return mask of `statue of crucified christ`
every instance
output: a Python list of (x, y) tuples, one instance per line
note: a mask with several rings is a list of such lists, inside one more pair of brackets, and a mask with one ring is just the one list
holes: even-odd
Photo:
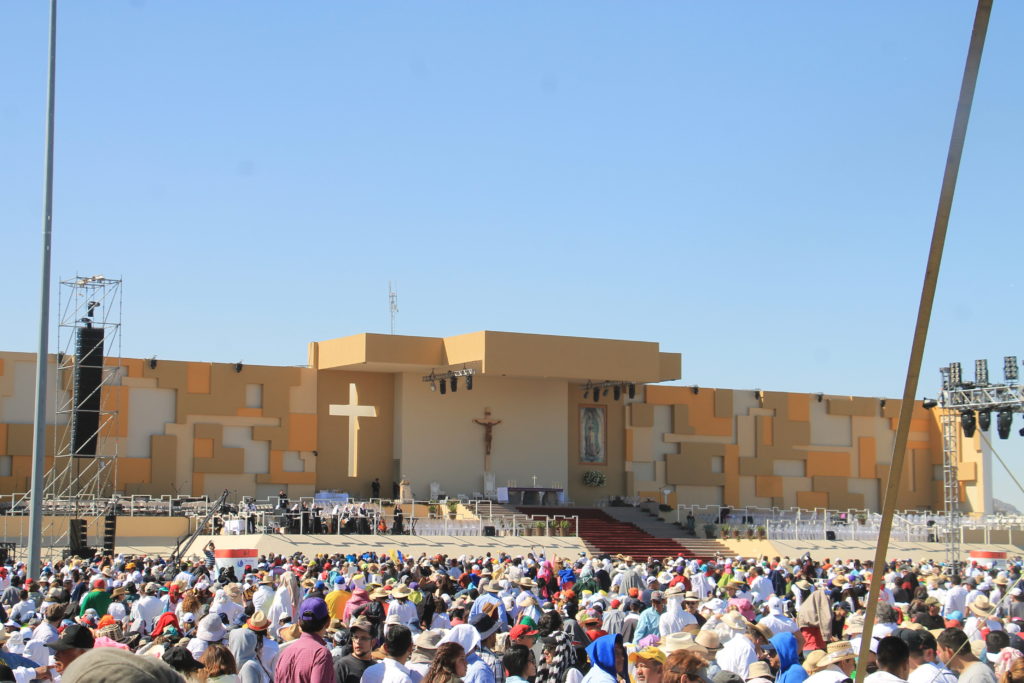
[(493, 427), (502, 423), (502, 420), (497, 420), (491, 419), (491, 412), (489, 408), (484, 408), (484, 419), (475, 419), (472, 421), (484, 427), (485, 431), (484, 439), (485, 443), (485, 471), (491, 471), (490, 464), (490, 458), (492, 447)]

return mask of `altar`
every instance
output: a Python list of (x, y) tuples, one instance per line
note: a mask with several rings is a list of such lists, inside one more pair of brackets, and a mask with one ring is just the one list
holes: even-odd
[(554, 487), (531, 486), (512, 486), (508, 487), (498, 487), (498, 502), (508, 502), (518, 505), (557, 505), (565, 500), (564, 488)]

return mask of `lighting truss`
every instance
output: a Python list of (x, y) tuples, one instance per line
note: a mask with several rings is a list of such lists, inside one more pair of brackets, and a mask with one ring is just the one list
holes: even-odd
[(431, 390), (435, 390), (438, 382), (441, 386), (441, 394), (446, 394), (446, 387), (450, 384), (452, 391), (456, 391), (458, 378), (465, 377), (465, 387), (468, 391), (473, 389), (473, 377), (478, 373), (472, 368), (464, 367), (460, 369), (441, 371), (432, 370), (430, 374), (422, 377), (422, 381), (430, 384)]
[(594, 401), (598, 401), (601, 396), (607, 396), (609, 391), (612, 390), (612, 396), (614, 400), (620, 400), (624, 395), (631, 399), (635, 397), (636, 391), (636, 383), (632, 382), (606, 380), (599, 382), (588, 380), (583, 387), (583, 394), (584, 398), (592, 396)]
[(987, 360), (975, 360), (975, 382), (964, 382), (960, 363), (952, 363), (940, 369), (942, 390), (937, 401), (925, 400), (924, 405), (927, 409), (938, 405), (942, 410), (941, 419), (943, 438), (943, 477), (944, 509), (946, 520), (946, 561), (957, 567), (962, 561), (960, 554), (960, 485), (958, 475), (958, 465), (960, 458), (957, 425), (962, 427), (967, 438), (973, 437), (975, 424), (975, 411), (977, 411), (977, 423), (983, 431), (988, 431), (992, 414), (996, 413), (1000, 436), (1006, 439), (1013, 413), (1024, 413), (1024, 387), (1018, 384), (1018, 365), (1016, 356), (1006, 356), (1004, 360), (1004, 383), (990, 383)]

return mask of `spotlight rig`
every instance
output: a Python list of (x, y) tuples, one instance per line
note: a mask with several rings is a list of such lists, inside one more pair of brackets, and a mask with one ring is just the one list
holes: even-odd
[(432, 370), (430, 374), (422, 377), (422, 381), (429, 384), (430, 391), (435, 392), (439, 386), (441, 395), (446, 395), (447, 391), (456, 392), (458, 388), (458, 378), (464, 378), (464, 386), (467, 391), (473, 390), (474, 383), (473, 377), (477, 372), (472, 368), (463, 367), (462, 369), (444, 371), (440, 372)]
[(612, 393), (612, 399), (616, 401), (621, 400), (624, 394), (630, 399), (634, 399), (636, 395), (636, 384), (632, 382), (610, 381), (596, 382), (588, 380), (583, 387), (583, 399), (590, 397), (595, 402), (599, 401), (602, 396), (607, 397), (610, 389)]

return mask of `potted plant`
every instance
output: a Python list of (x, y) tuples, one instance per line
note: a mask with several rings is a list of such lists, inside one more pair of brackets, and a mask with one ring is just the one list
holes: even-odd
[(566, 536), (570, 535), (570, 520), (562, 520), (560, 523), (560, 536)]
[(428, 514), (429, 518), (434, 519), (438, 518), (439, 514), (439, 506), (437, 500), (432, 500), (428, 502)]
[(713, 539), (717, 537), (716, 530), (716, 525), (711, 523), (706, 523), (703, 527), (704, 532), (707, 539)]
[(536, 535), (541, 536), (545, 535), (546, 522), (542, 521), (538, 521), (535, 523)]
[(764, 526), (758, 526), (756, 531), (758, 539), (763, 540), (766, 538), (766, 530)]
[(596, 470), (586, 470), (583, 475), (583, 482), (585, 486), (596, 488), (604, 486), (606, 482), (606, 477), (603, 472)]
[(722, 538), (728, 538), (730, 534), (732, 529), (731, 525), (727, 524), (723, 524), (719, 526), (720, 533), (721, 531)]
[(746, 529), (746, 534), (748, 539), (753, 539), (754, 535), (754, 530), (753, 528), (748, 526)]
[(455, 520), (458, 509), (458, 502), (455, 500), (449, 500), (447, 503), (447, 507), (449, 519)]
[(547, 532), (549, 536), (554, 536), (561, 535), (558, 533), (559, 527), (559, 522), (556, 520), (549, 520), (547, 524), (548, 531)]

